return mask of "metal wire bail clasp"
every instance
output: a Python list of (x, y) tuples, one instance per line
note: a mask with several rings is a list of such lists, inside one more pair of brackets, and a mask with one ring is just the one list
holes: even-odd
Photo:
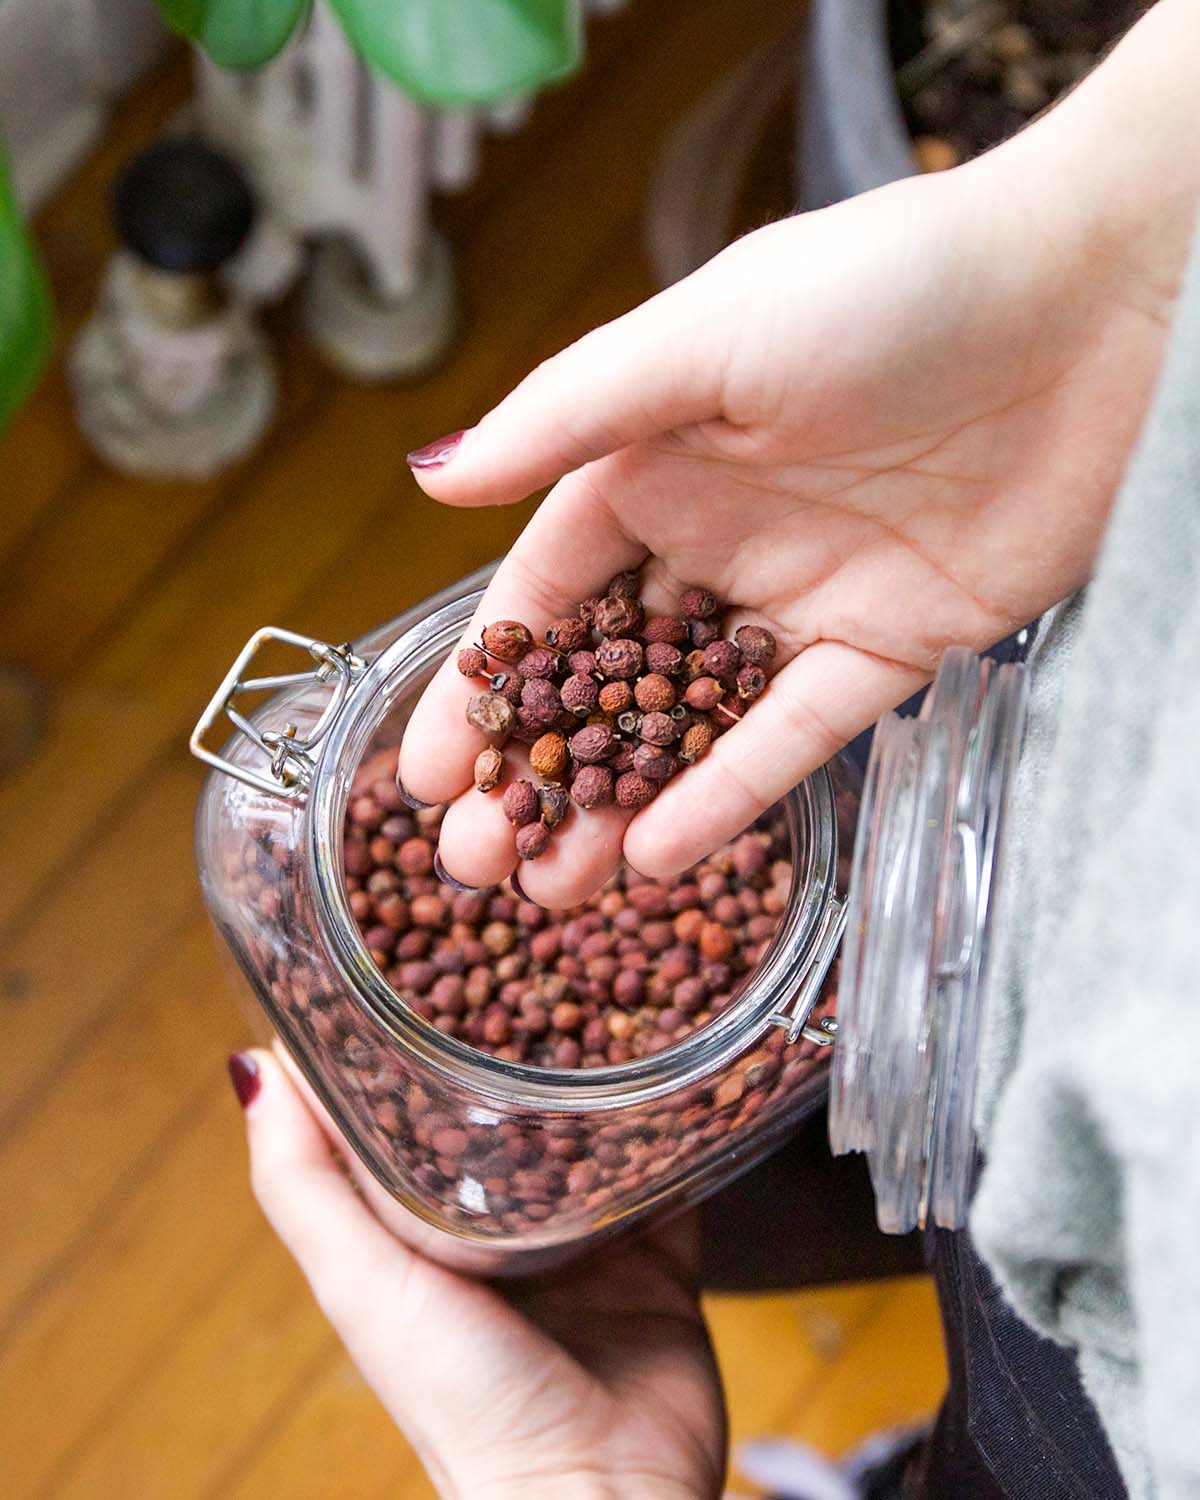
[[(353, 653), (349, 644), (333, 645), (277, 627), (264, 627), (256, 631), (239, 654), (199, 720), (188, 741), (191, 753), (213, 768), (270, 795), (285, 795), (299, 800), (306, 793), (315, 764), (312, 752), (327, 732), (344, 703), (351, 684), (365, 671), (366, 663)], [(260, 729), (232, 705), (239, 695), (298, 686), (309, 682), (332, 683), (332, 692), (318, 720), (303, 738), (295, 724), (286, 723), (278, 730)], [(208, 749), (202, 741), (221, 713), (267, 757), (270, 778)], [(272, 640), (306, 650), (318, 664), (315, 669), (269, 677), (245, 678), (243, 674), (260, 649)]]

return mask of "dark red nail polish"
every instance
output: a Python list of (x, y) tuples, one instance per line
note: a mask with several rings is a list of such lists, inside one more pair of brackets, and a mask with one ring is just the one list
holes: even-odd
[(415, 811), (427, 810), (436, 804), (426, 803), (414, 797), (407, 791), (402, 782), (397, 779), (396, 783), (397, 791), (403, 802), (411, 809)]
[(228, 1071), (240, 1105), (244, 1109), (248, 1108), (260, 1091), (262, 1080), (261, 1072), (255, 1059), (249, 1053), (235, 1053), (228, 1058)]
[(424, 470), (438, 468), (446, 464), (453, 456), (465, 435), (465, 428), (443, 436), (406, 455), (406, 460), (410, 468)]
[(439, 852), (435, 851), (434, 862), (434, 873), (438, 880), (456, 891), (469, 894), (473, 893), (479, 889), (468, 885), (458, 880), (447, 872)]

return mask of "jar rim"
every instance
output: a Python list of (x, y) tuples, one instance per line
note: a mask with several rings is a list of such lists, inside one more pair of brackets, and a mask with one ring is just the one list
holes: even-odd
[(600, 1110), (670, 1093), (717, 1070), (746, 1048), (749, 1037), (765, 1029), (795, 991), (803, 961), (815, 952), (836, 894), (837, 837), (832, 781), (824, 766), (782, 798), (793, 851), (804, 850), (804, 869), (796, 868), (785, 909), (771, 944), (729, 1009), (684, 1040), (650, 1057), (585, 1070), (549, 1069), (494, 1057), (433, 1028), (404, 1002), (372, 960), (351, 913), (342, 870), (343, 825), (352, 778), (374, 735), (394, 710), (459, 643), (493, 568), (484, 568), (400, 618), (401, 633), (378, 653), (352, 688), (323, 745), (306, 806), (303, 835), (319, 934), (348, 992), (369, 1010), (372, 1019), (425, 1063), (485, 1100), (539, 1109)]

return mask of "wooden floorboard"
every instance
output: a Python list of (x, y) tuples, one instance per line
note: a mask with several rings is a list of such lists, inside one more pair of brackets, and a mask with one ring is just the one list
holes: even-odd
[[(73, 425), (61, 359), (0, 442), (0, 660), (40, 672), (53, 694), (53, 724), (35, 759), (0, 785), (0, 1001), (6, 1038), (0, 1092), (0, 1490), (8, 1500), (306, 1500), (334, 1492), (363, 1500), (427, 1500), (433, 1492), (411, 1453), (344, 1355), (255, 1207), (246, 1183), (242, 1125), (222, 1075), (224, 1054), (250, 1035), (199, 902), (191, 854), (191, 816), (201, 776), (185, 753), (186, 732), (234, 653), (257, 625), (277, 622), (344, 640), (504, 550), (530, 510), (442, 512), (418, 492), (401, 459), (406, 448), (472, 420), (539, 359), (653, 291), (641, 247), (641, 214), (658, 144), (700, 94), (759, 39), (787, 24), (791, 0), (640, 0), (593, 30), (589, 69), (543, 101), (520, 133), (487, 143), (476, 185), (437, 208), (458, 260), (465, 313), (464, 336), (443, 367), (415, 385), (367, 389), (340, 382), (302, 340), (290, 302), (269, 315), (281, 368), (280, 418), (257, 454), (205, 484), (140, 484), (118, 477), (90, 456)], [(838, 1451), (872, 1426), (929, 1410), (942, 1376), (929, 1288), (917, 1281), (710, 1304), (737, 1437), (784, 1431)], [(105, 205), (118, 163), (157, 132), (187, 97), (187, 57), (177, 48), (116, 112), (106, 138), (36, 222), (57, 299), (61, 349), (87, 314), (112, 237)]]

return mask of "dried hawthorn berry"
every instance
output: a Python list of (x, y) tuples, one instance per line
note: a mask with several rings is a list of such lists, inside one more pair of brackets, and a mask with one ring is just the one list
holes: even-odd
[(665, 746), (673, 743), (680, 735), (682, 731), (681, 723), (663, 712), (652, 712), (642, 716), (638, 722), (637, 731), (640, 738), (650, 745)]
[(601, 596), (590, 596), (579, 604), (577, 611), (579, 617), (586, 625), (590, 626), (594, 623), (595, 611), (601, 600)]
[(615, 799), (618, 806), (628, 810), (635, 810), (645, 806), (655, 798), (659, 787), (633, 770), (618, 776), (615, 786)]
[(617, 574), (610, 580), (606, 590), (606, 595), (629, 600), (639, 601), (640, 591), (640, 579), (637, 571), (629, 570)]
[(615, 737), (611, 728), (602, 722), (588, 725), (574, 734), (570, 741), (570, 750), (576, 761), (584, 765), (597, 763), (605, 759), (613, 747)]
[(715, 727), (722, 729), (730, 727), (744, 716), (745, 704), (735, 693), (728, 693), (721, 701), (713, 711), (712, 719)]
[(518, 827), (534, 822), (541, 816), (537, 790), (531, 782), (523, 779), (512, 782), (504, 793), (502, 804), (504, 813), (509, 822)]
[(682, 674), (685, 682), (689, 683), (706, 674), (704, 666), (704, 651), (699, 648), (689, 653), (684, 657)]
[(685, 731), (680, 743), (679, 752), (680, 761), (689, 764), (701, 759), (710, 747), (715, 736), (712, 724), (708, 719), (701, 719), (692, 723)]
[(680, 614), (689, 619), (705, 619), (716, 613), (719, 607), (719, 602), (715, 595), (702, 588), (692, 587), (683, 591), (679, 597), (678, 604)]
[(569, 795), (565, 787), (554, 781), (538, 788), (538, 797), (541, 822), (548, 828), (555, 828), (564, 821), (569, 805)]
[(676, 694), (674, 686), (667, 677), (661, 674), (652, 673), (640, 679), (634, 690), (634, 697), (639, 707), (646, 713), (668, 712), (676, 703)]
[(599, 698), (599, 686), (592, 677), (576, 674), (567, 678), (562, 687), (560, 695), (561, 706), (574, 714), (584, 716), (593, 711), (597, 705)]
[(694, 619), (689, 621), (689, 637), (692, 647), (701, 650), (720, 637), (721, 632), (719, 623), (715, 620)]
[(685, 700), (689, 707), (702, 711), (709, 711), (719, 703), (725, 691), (714, 677), (703, 676), (690, 683), (685, 692)]
[(669, 779), (678, 769), (678, 764), (674, 756), (667, 750), (659, 746), (643, 743), (635, 748), (633, 758), (633, 768), (635, 772), (650, 781), (662, 783)]
[(606, 639), (596, 650), (597, 669), (607, 678), (629, 680), (641, 673), (644, 661), (644, 649), (638, 641), (627, 638)]
[(502, 746), (511, 734), (515, 723), (515, 711), (512, 704), (498, 694), (489, 692), (475, 695), (468, 703), (466, 714), (467, 721), (486, 736), (493, 745)]
[(525, 682), (522, 689), (521, 706), (531, 714), (536, 716), (547, 728), (552, 725), (563, 707), (559, 690), (554, 684), (544, 679), (535, 679)]
[(590, 649), (579, 649), (571, 652), (567, 658), (567, 664), (572, 674), (587, 676), (597, 671), (595, 655)]
[(747, 702), (752, 701), (761, 695), (766, 685), (766, 677), (762, 668), (750, 662), (740, 668), (736, 676), (736, 688), (738, 696)]
[(514, 662), (520, 659), (533, 644), (532, 635), (527, 626), (517, 621), (503, 620), (487, 626), (482, 633), (482, 647), (494, 657), (507, 662)]
[(547, 629), (544, 636), (545, 643), (563, 653), (571, 653), (587, 645), (590, 635), (589, 628), (582, 619), (575, 617), (565, 617), (555, 620)]
[(645, 663), (648, 672), (672, 676), (680, 672), (683, 665), (683, 657), (678, 647), (667, 642), (651, 642), (645, 649)]
[(556, 779), (563, 774), (569, 762), (570, 757), (566, 738), (560, 733), (553, 731), (542, 735), (531, 748), (529, 757), (532, 770), (541, 777), (551, 780)]
[(516, 707), (520, 704), (523, 684), (522, 679), (514, 673), (495, 673), (490, 680), (490, 689), (506, 699)]
[(500, 785), (504, 774), (504, 760), (500, 750), (490, 746), (477, 756), (474, 767), (474, 781), (478, 790), (485, 793), (493, 790)]
[(599, 693), (598, 705), (602, 711), (609, 714), (618, 715), (629, 710), (634, 702), (634, 692), (627, 681), (619, 680), (605, 683)]
[(533, 822), (521, 827), (516, 836), (516, 847), (518, 855), (525, 860), (537, 858), (545, 852), (550, 843), (551, 837), (549, 829), (541, 822)]
[(614, 799), (614, 780), (611, 770), (604, 766), (594, 765), (582, 765), (572, 781), (571, 794), (578, 805), (586, 809), (593, 809), (610, 805)]
[(772, 633), (763, 627), (754, 625), (744, 625), (736, 631), (734, 639), (745, 660), (753, 665), (765, 667), (771, 663), (776, 655), (777, 645), (776, 639)]
[(616, 777), (633, 769), (633, 763), (635, 747), (626, 741), (620, 741), (610, 755), (606, 763), (612, 770)]
[(742, 662), (741, 651), (732, 641), (718, 640), (711, 643), (704, 651), (704, 661), (706, 673), (726, 685), (731, 685)]
[(466, 677), (474, 677), (488, 675), (488, 660), (487, 655), (481, 648), (471, 646), (458, 651), (456, 665), (459, 672)]
[(679, 646), (689, 641), (689, 634), (686, 621), (674, 616), (656, 616), (646, 620), (641, 632), (645, 642), (664, 642)]
[(555, 652), (543, 646), (535, 646), (524, 655), (517, 665), (517, 673), (522, 679), (551, 678), (559, 669), (559, 657)]
[(599, 602), (594, 613), (593, 624), (596, 630), (606, 637), (614, 638), (634, 635), (642, 626), (644, 615), (642, 607), (636, 600), (607, 595)]

